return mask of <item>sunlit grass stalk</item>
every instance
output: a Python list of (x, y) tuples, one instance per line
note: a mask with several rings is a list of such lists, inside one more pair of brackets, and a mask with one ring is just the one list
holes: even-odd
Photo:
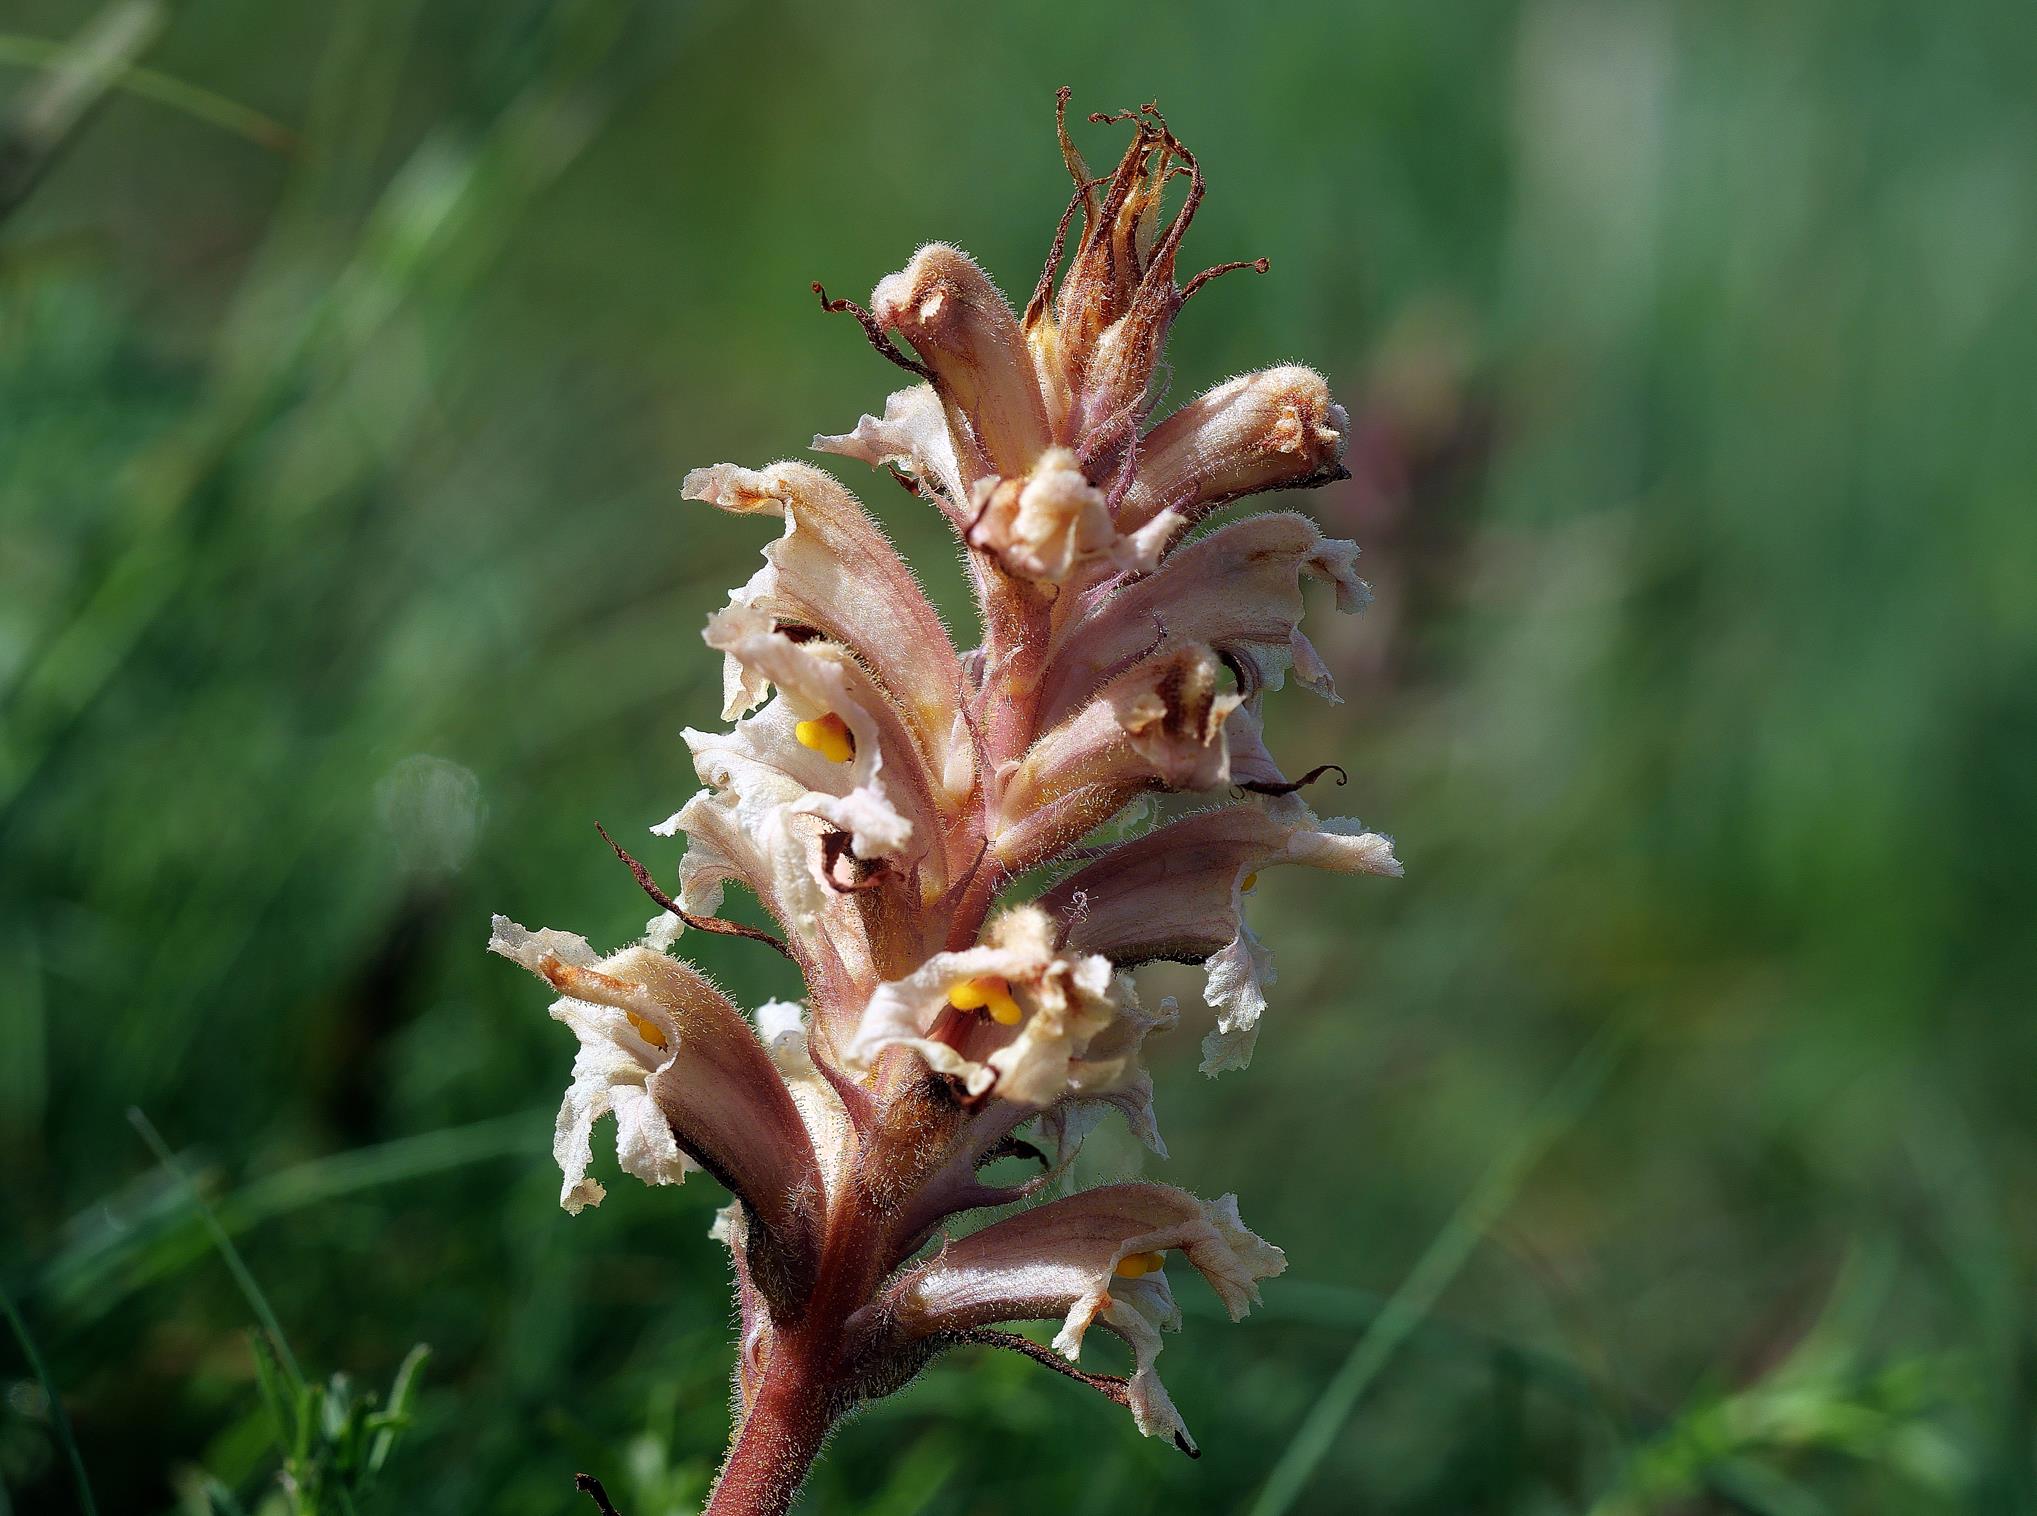
[(1364, 1392), (1429, 1313), (1551, 1145), (1582, 1115), (1617, 1061), (1631, 1032), (1610, 1024), (1581, 1049), (1527, 1119), (1505, 1145), (1350, 1350), (1342, 1364), (1310, 1408), (1250, 1509), (1250, 1516), (1285, 1516), (1334, 1444)]
[(33, 1336), (10, 1294), (0, 1286), (0, 1307), (44, 1395), (56, 1439), (70, 1467), (83, 1516), (97, 1516), (98, 1510), (84, 1460), (73, 1430), (60, 1388), (49, 1371)]

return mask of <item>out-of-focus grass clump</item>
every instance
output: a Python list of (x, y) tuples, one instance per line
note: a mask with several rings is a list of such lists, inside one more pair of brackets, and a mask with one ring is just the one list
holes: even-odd
[[(675, 497), (686, 466), (787, 456), (878, 406), (894, 375), (806, 287), (859, 291), (932, 237), (961, 241), (1022, 296), (1067, 194), (1050, 126), (1056, 84), (1087, 111), (1159, 99), (1210, 175), (1195, 250), (1274, 263), (1198, 295), (1176, 337), (1173, 399), (1277, 352), (1324, 367), (1354, 412), (1353, 480), (1303, 502), (1364, 547), (1379, 603), (1355, 622), (1311, 612), (1347, 703), (1276, 708), (1275, 750), (1353, 776), (1321, 800), (1398, 835), (1405, 881), (1328, 891), (1269, 876), (1254, 905), (1283, 973), (1254, 1068), (1205, 1083), (1186, 1032), (1156, 1071), (1178, 1171), (1228, 1190), (1293, 1263), (1246, 1326), (1217, 1331), (1202, 1300), (1163, 1367), (1208, 1456), (1192, 1466), (1052, 1375), (958, 1354), (838, 1438), (808, 1508), (877, 1512), (1909, 1513), (2034, 1511), (2032, 984), (2037, 981), (2037, 426), (2037, 110), (2027, 6), (1546, 0), (1499, 6), (834, 7), (471, 0), (129, 7), (138, 74), (78, 75), (56, 48), (96, 14), (79, 0), (16, 0), (0, 29), (0, 111), (17, 126), (57, 69), (104, 93), (0, 227), (0, 1278), (47, 1365), (103, 1511), (285, 1510), (253, 1314), (180, 1173), (192, 1175), (312, 1380), (388, 1385), (414, 1342), (435, 1351), (361, 1511), (557, 1513), (584, 1467), (634, 1516), (691, 1509), (722, 1446), (730, 1355), (713, 1186), (616, 1187), (599, 1212), (565, 1218), (545, 1148), (572, 1047), (526, 982), (480, 951), (491, 909), (620, 943), (647, 915), (595, 821), (669, 874), (677, 849), (644, 836), (695, 788), (679, 729), (714, 722), (717, 671), (696, 629), (755, 562), (758, 533)], [(26, 1356), (0, 1348), (0, 1483), (17, 1511), (73, 1508), (62, 1420)], [(881, 476), (849, 476), (957, 604), (939, 523)], [(738, 940), (687, 945), (741, 999), (794, 993), (782, 964)], [(327, 1420), (362, 1458), (377, 1429), (343, 1405)], [(166, 1169), (123, 1117), (145, 1109), (177, 1159)], [(1134, 1150), (1100, 1137), (1086, 1165), (1127, 1171)]]

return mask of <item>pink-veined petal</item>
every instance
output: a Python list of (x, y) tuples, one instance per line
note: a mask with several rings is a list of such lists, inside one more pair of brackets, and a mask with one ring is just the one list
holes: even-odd
[(1006, 572), (1039, 583), (1060, 583), (1082, 562), (1112, 554), (1119, 540), (1104, 493), (1089, 482), (1072, 452), (1056, 447), (1043, 452), (1034, 470), (1024, 476), (982, 481), (976, 488), (969, 543), (992, 553)]
[(843, 795), (815, 787), (846, 784), (839, 765), (801, 745), (794, 735), (799, 717), (781, 694), (729, 732), (684, 731), (700, 778), (710, 786), (653, 831), (663, 835), (684, 831), (690, 842), (679, 868), (680, 904), (701, 914), (718, 914), (722, 891), (731, 880), (749, 889), (780, 926), (812, 993), (820, 1044), (831, 1049), (849, 1032), (872, 987), (922, 956), (919, 910), (923, 880), (909, 863), (893, 868), (882, 858), (866, 869), (847, 847), (852, 831), (879, 833), (888, 824), (883, 799), (852, 787)]
[(1156, 425), (1140, 443), (1137, 471), (1117, 513), (1121, 530), (1135, 530), (1171, 506), (1189, 523), (1232, 500), (1264, 490), (1308, 486), (1344, 477), (1340, 464), (1350, 427), (1348, 414), (1330, 399), (1327, 385), (1319, 375), (1301, 366), (1285, 366), (1236, 377), (1212, 388)]
[(938, 852), (944, 834), (938, 802), (949, 798), (902, 714), (859, 662), (838, 644), (821, 640), (795, 641), (754, 608), (732, 606), (710, 617), (705, 640), (746, 671), (778, 688), (790, 725), (830, 715), (840, 718), (851, 735), (853, 751), (845, 762), (803, 745), (782, 719), (767, 723), (762, 716), (745, 718), (756, 730), (759, 753), (806, 785), (808, 793), (798, 804), (850, 834), (858, 857), (919, 859), (936, 849), (931, 861), (937, 886), (945, 877), (945, 860)]
[(1365, 830), (1348, 817), (1321, 821), (1296, 799), (1264, 803), (1248, 802), (1196, 813), (1122, 843), (1060, 880), (1037, 903), (1064, 926), (1069, 944), (1103, 954), (1122, 966), (1163, 959), (1206, 964), (1205, 1000), (1218, 1014), (1218, 1027), (1204, 1042), (1204, 1072), (1213, 1073), (1247, 1063), (1272, 976), (1271, 956), (1244, 923), (1244, 885), (1249, 875), (1272, 865), (1293, 863), (1336, 872), (1398, 876), (1402, 871), (1389, 838)]
[(882, 418), (864, 415), (851, 432), (837, 435), (816, 434), (811, 445), (817, 450), (859, 460), (877, 468), (897, 465), (925, 490), (934, 492), (938, 504), (959, 525), (967, 518), (970, 494), (939, 397), (931, 385), (924, 383), (890, 394)]
[(1356, 544), (1325, 537), (1312, 521), (1296, 513), (1275, 513), (1244, 518), (1178, 549), (1153, 573), (1100, 598), (1058, 636), (1042, 692), (1042, 710), (1047, 719), (1058, 719), (1091, 694), (1101, 681), (1161, 650), (1193, 642), (1210, 646), (1238, 670), (1246, 698), (1280, 686), (1290, 666), (1310, 689), (1334, 701), (1334, 686), (1320, 656), (1299, 629), (1304, 609), (1301, 580), (1314, 577), (1333, 586), (1338, 609), (1353, 613), (1365, 605), (1369, 592), (1355, 574)]
[[(798, 462), (780, 462), (758, 472), (724, 464), (690, 472), (682, 487), (685, 498), (706, 501), (732, 513), (780, 515), (787, 521), (785, 535), (764, 549), (766, 564), (736, 595), (733, 604), (749, 606), (790, 626), (814, 629), (855, 652), (906, 712), (931, 762), (936, 762), (953, 727), (961, 686), (959, 664), (951, 639), (914, 575), (855, 497), (826, 472)], [(762, 697), (755, 681), (729, 680), (736, 695), (724, 715), (732, 718)]]
[(1233, 1195), (1208, 1203), (1169, 1185), (1136, 1183), (1105, 1186), (1041, 1205), (947, 1244), (936, 1256), (901, 1280), (892, 1296), (899, 1326), (910, 1337), (936, 1336), (1013, 1320), (1060, 1320), (1054, 1346), (1073, 1361), (1090, 1326), (1098, 1321), (1126, 1338), (1137, 1354), (1131, 1401), (1142, 1432), (1179, 1437), (1193, 1450), (1153, 1370), (1161, 1330), (1177, 1329), (1180, 1319), (1161, 1273), (1129, 1278), (1117, 1274), (1119, 1264), (1133, 1255), (1179, 1251), (1212, 1287), (1235, 1322), (1259, 1301), (1259, 1282), (1285, 1270), (1285, 1256), (1244, 1227)]
[(995, 284), (965, 252), (938, 242), (921, 248), (904, 269), (881, 280), (872, 293), (872, 313), (880, 329), (895, 330), (910, 343), (931, 371), (946, 409), (958, 454), (965, 456), (978, 447), (992, 471), (1008, 478), (1023, 478), (1049, 440), (1045, 408), (1016, 316)]
[(1225, 725), (1244, 697), (1227, 689), (1223, 666), (1207, 646), (1181, 646), (1135, 664), (1105, 684), (1095, 697), (1042, 736), (999, 782), (999, 827), (990, 841), (993, 855), (1014, 872), (1050, 857), (1111, 816), (1139, 794), (1154, 787), (1188, 792), (1212, 789), (1233, 782)]
[[(682, 1151), (648, 1087), (653, 1076), (669, 1061), (666, 1053), (622, 1013), (567, 997), (554, 1002), (550, 1013), (580, 1039), (570, 1083), (555, 1122), (554, 1157), (562, 1172), (561, 1206), (571, 1215), (605, 1199), (605, 1186), (591, 1177), (593, 1128), (604, 1115), (615, 1117), (617, 1159), (624, 1171), (651, 1185), (679, 1184), (696, 1166)], [(601, 960), (582, 937), (548, 928), (532, 932), (499, 915), (492, 922), (490, 950), (538, 973), (546, 960), (590, 968)]]
[[(822, 877), (821, 839), (829, 824), (801, 808), (809, 786), (777, 765), (776, 758), (790, 740), (791, 716), (776, 702), (729, 732), (684, 731), (699, 777), (709, 786), (652, 831), (659, 835), (686, 834), (689, 846), (679, 865), (680, 904), (701, 915), (719, 914), (725, 885), (734, 881), (750, 891), (781, 928), (814, 993), (832, 1004), (856, 1000), (876, 981), (875, 954), (855, 899), (829, 890)], [(774, 723), (777, 730), (762, 742), (754, 722)]]

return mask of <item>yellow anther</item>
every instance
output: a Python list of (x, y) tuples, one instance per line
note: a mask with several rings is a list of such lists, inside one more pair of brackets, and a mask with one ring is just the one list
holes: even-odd
[(664, 1032), (654, 1023), (631, 1012), (624, 1012), (630, 1024), (645, 1041), (662, 1050), (667, 1046), (667, 1038)]
[(1165, 1251), (1151, 1251), (1127, 1255), (1116, 1264), (1115, 1272), (1118, 1276), (1135, 1279), (1162, 1270), (1165, 1264)]
[(1016, 1025), (1022, 1020), (1022, 1012), (1005, 979), (997, 976), (984, 976), (959, 982), (949, 992), (948, 1003), (956, 1009), (963, 1011), (985, 1010), (997, 1024), (1008, 1026)]
[(1259, 878), (1257, 870), (1246, 874), (1240, 884), (1241, 893), (1250, 893), (1256, 888)]
[(795, 738), (803, 746), (818, 753), (830, 762), (848, 762), (855, 754), (855, 739), (847, 725), (839, 715), (829, 712), (817, 718), (796, 722), (794, 729)]

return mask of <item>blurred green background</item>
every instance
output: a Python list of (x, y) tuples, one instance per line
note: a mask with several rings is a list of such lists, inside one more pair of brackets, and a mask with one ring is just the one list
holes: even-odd
[[(876, 408), (897, 376), (807, 286), (858, 296), (926, 239), (960, 241), (1023, 299), (1066, 197), (1051, 92), (1072, 84), (1078, 112), (1158, 99), (1209, 173), (1189, 263), (1273, 258), (1200, 294), (1176, 330), (1172, 395), (1288, 357), (1323, 368), (1354, 413), (1353, 480), (1297, 502), (1363, 545), (1378, 604), (1355, 621), (1310, 612), (1347, 703), (1278, 702), (1275, 752), (1352, 772), (1316, 800), (1397, 835), (1405, 881), (1267, 879), (1254, 910), (1282, 972), (1254, 1068), (1212, 1083), (1195, 1074), (1196, 1018), (1157, 1058), (1167, 1178), (1241, 1203), (1292, 1266), (1237, 1328), (1197, 1289), (1161, 1367), (1207, 1455), (1192, 1464), (1071, 1384), (1021, 1362), (960, 1353), (840, 1433), (804, 1508), (882, 1513), (1996, 1513), (2037, 1510), (2033, 1145), (2037, 696), (2037, 31), (2028, 5), (1540, 0), (1519, 4), (841, 6), (629, 0), (348, 0), (335, 6), (8, 0), (0, 43), (0, 631), (0, 1276), (60, 1385), (103, 1512), (281, 1506), (244, 1298), (190, 1198), (125, 1116), (141, 1107), (236, 1242), (308, 1374), (383, 1388), (414, 1341), (433, 1345), (411, 1427), (362, 1512), (575, 1512), (572, 1470), (602, 1475), (625, 1516), (693, 1510), (723, 1444), (730, 1352), (714, 1185), (616, 1186), (601, 1210), (566, 1218), (546, 1145), (573, 1048), (536, 985), (480, 950), (491, 910), (620, 943), (648, 911), (592, 829), (599, 819), (667, 874), (680, 846), (644, 835), (696, 788), (679, 729), (714, 722), (719, 673), (697, 627), (754, 565), (764, 532), (676, 498), (689, 465), (786, 457)], [(0, 1339), (0, 1482), (14, 1511), (77, 1509), (52, 1407), (13, 1339)], [(51, 52), (98, 17), (145, 74), (101, 70), (98, 107), (58, 132)], [(959, 609), (952, 556), (931, 513), (859, 465), (837, 464)], [(744, 1001), (794, 992), (779, 961), (740, 940), (687, 940)], [(1108, 1132), (1084, 1155), (1085, 1178), (1136, 1171), (1139, 1154)], [(1123, 130), (1080, 126), (1092, 162), (1113, 158)]]

